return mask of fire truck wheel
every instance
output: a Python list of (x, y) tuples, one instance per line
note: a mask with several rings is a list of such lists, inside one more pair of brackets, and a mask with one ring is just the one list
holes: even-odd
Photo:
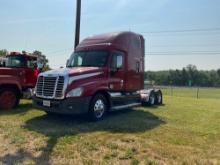
[(163, 101), (163, 99), (162, 92), (160, 90), (156, 92), (156, 97), (155, 104), (158, 105), (162, 105)]
[(20, 100), (19, 93), (17, 90), (11, 87), (3, 87), (5, 88), (1, 88), (0, 91), (0, 108), (3, 109), (10, 109), (14, 108), (18, 105)]
[(91, 101), (89, 109), (89, 118), (93, 121), (98, 121), (103, 119), (107, 110), (107, 101), (105, 97), (101, 94), (96, 94), (98, 95), (95, 95)]

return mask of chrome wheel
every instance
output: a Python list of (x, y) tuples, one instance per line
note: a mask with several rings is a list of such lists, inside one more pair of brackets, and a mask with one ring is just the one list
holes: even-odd
[(92, 99), (91, 101), (89, 110), (88, 115), (89, 113), (89, 119), (93, 121), (99, 121), (103, 119), (107, 110), (108, 106), (107, 105), (107, 101), (105, 97), (101, 94), (96, 94)]
[(105, 104), (103, 100), (99, 99), (95, 102), (94, 107), (94, 111), (95, 115), (97, 118), (101, 118), (103, 115), (105, 111)]

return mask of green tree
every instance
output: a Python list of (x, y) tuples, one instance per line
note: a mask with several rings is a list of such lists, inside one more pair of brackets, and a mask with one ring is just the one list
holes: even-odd
[(186, 68), (187, 71), (189, 76), (189, 80), (192, 81), (192, 85), (194, 86), (198, 85), (199, 79), (198, 73), (199, 75), (199, 73), (196, 66), (194, 65), (189, 64)]
[(187, 86), (189, 85), (189, 81), (192, 81), (192, 86), (196, 86), (213, 87), (220, 87), (220, 69), (216, 70), (206, 71), (197, 70), (197, 67), (194, 65), (188, 65), (188, 66), (184, 68), (181, 70), (158, 71), (152, 72), (154, 71), (149, 71), (145, 73), (145, 79), (150, 80), (148, 81), (153, 81), (158, 85), (170, 85), (183, 86)]
[(182, 70), (182, 75), (181, 80), (182, 78), (182, 84), (183, 86), (187, 86), (188, 84), (189, 78), (188, 73), (184, 67)]
[(218, 68), (217, 73), (220, 79), (220, 68), (219, 70)]
[(38, 58), (38, 62), (42, 64), (43, 66), (42, 72), (43, 71), (51, 70), (50, 69), (49, 64), (49, 60), (47, 59), (45, 55), (43, 55), (41, 51), (35, 50), (32, 54), (31, 52), (32, 55), (37, 57)]
[(6, 57), (6, 56), (8, 53), (9, 52), (5, 49), (1, 50), (0, 51), (0, 57)]

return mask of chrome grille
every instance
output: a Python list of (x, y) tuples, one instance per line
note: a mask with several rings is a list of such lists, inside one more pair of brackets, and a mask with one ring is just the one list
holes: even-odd
[(49, 77), (39, 76), (38, 79), (36, 87), (36, 96), (39, 97), (53, 99), (51, 98), (60, 99), (63, 97), (64, 82), (64, 78), (63, 76), (53, 77)]
[(63, 96), (63, 91), (64, 81), (64, 77), (60, 76), (57, 82), (56, 93), (55, 92), (55, 97), (59, 98)]

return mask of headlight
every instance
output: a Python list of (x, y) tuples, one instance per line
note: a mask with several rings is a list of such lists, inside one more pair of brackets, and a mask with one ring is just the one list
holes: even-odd
[(81, 96), (81, 95), (83, 91), (84, 90), (80, 87), (78, 88), (76, 88), (67, 93), (67, 97), (66, 95), (67, 98), (72, 97), (77, 97)]

